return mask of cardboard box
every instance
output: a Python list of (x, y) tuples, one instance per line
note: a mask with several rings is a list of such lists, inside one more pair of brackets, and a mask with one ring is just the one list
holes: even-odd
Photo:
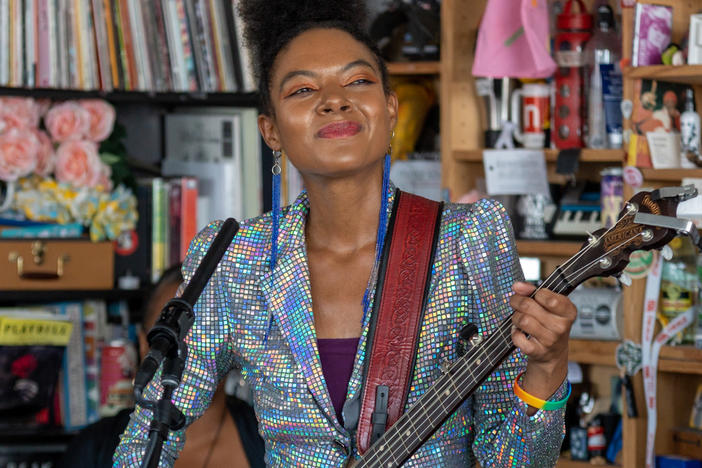
[(0, 270), (0, 290), (73, 290), (112, 289), (114, 285), (114, 258), (112, 242), (92, 242), (88, 240), (37, 239), (33, 240), (0, 240), (0, 260), (4, 265)]

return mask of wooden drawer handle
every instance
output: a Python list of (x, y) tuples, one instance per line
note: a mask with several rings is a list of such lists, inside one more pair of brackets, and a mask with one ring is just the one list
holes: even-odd
[(41, 271), (31, 272), (24, 270), (24, 258), (17, 252), (9, 252), (9, 261), (12, 263), (16, 263), (17, 271), (17, 275), (20, 279), (29, 280), (58, 280), (64, 275), (64, 264), (69, 260), (69, 256), (65, 255), (62, 255), (57, 258), (56, 272), (45, 272)]

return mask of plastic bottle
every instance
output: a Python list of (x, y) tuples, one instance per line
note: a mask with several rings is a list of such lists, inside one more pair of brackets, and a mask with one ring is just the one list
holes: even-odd
[[(606, 116), (607, 112), (613, 112), (620, 108), (618, 102), (608, 103), (617, 99), (612, 95), (615, 87), (609, 82), (603, 83), (603, 72), (608, 80), (621, 57), (621, 42), (615, 30), (615, 23), (612, 9), (606, 4), (600, 4), (597, 9), (596, 18), (596, 27), (594, 33), (587, 43), (585, 49), (585, 57), (588, 74), (588, 126), (587, 143), (589, 148), (596, 148), (617, 147), (621, 146), (621, 124), (616, 125), (617, 116), (610, 115)], [(610, 65), (607, 70), (601, 69), (601, 65)], [(607, 89), (606, 96), (602, 85), (606, 85)], [(607, 116), (613, 125), (607, 125)], [(617, 118), (621, 123), (621, 113)]]
[[(661, 274), (661, 288), (660, 305), (657, 317), (662, 327), (666, 326), (669, 322), (695, 305), (698, 291), (697, 256), (696, 250), (689, 238), (685, 237), (676, 237), (669, 244), (673, 251), (673, 257), (668, 261), (663, 262)], [(671, 344), (694, 344), (694, 325), (690, 324), (671, 340)]]
[(587, 100), (584, 87), (586, 80), (584, 48), (591, 35), (592, 23), (592, 16), (587, 12), (586, 7), (582, 0), (566, 0), (562, 13), (557, 16), (557, 30), (554, 36), (554, 57), (558, 67), (554, 75), (555, 89), (555, 101), (554, 124), (551, 134), (551, 139), (557, 148), (580, 148), (584, 146), (585, 115), (587, 107)]
[(693, 161), (698, 159), (700, 155), (700, 115), (694, 109), (694, 93), (692, 89), (686, 89), (686, 96), (685, 109), (680, 118), (681, 135), (681, 167), (686, 168), (696, 168), (697, 166)]

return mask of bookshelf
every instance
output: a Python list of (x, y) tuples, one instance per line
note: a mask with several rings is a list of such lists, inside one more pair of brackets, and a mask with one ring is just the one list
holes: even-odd
[[(453, 200), (476, 187), (476, 179), (483, 177), (482, 156), (483, 103), (476, 92), (471, 72), (475, 42), (481, 18), (487, 0), (444, 0), (442, 13), (441, 102), (442, 134), (442, 184)], [(672, 428), (686, 425), (693, 393), (700, 381), (702, 351), (688, 346), (664, 346), (661, 352), (658, 377), (659, 415), (655, 450), (657, 454), (674, 453)], [(693, 85), (698, 110), (702, 107), (702, 65), (657, 66), (629, 67), (624, 70), (624, 97), (632, 100), (634, 80), (643, 78), (664, 80)], [(569, 358), (585, 366), (586, 374), (607, 386), (604, 376), (616, 373), (614, 354), (618, 342), (581, 340), (570, 340)], [(622, 464), (626, 468), (645, 466), (646, 424), (642, 379), (640, 373), (633, 379), (639, 415), (637, 419), (624, 418)], [(640, 343), (645, 280), (635, 280), (630, 288), (625, 286), (623, 296), (624, 323), (623, 337)], [(541, 257), (543, 265), (556, 265), (579, 250), (580, 243), (557, 241), (517, 241), (519, 255)], [(625, 165), (625, 150), (597, 150), (583, 149), (580, 158), (580, 172), (576, 177), (596, 174), (601, 167)], [(702, 9), (702, 0), (643, 0), (647, 3), (665, 4), (673, 6), (673, 41), (679, 41), (689, 27), (689, 15)], [(702, 169), (642, 169), (645, 188), (679, 184), (683, 177), (702, 177)], [(633, 8), (623, 8), (623, 55), (625, 59), (631, 57), (633, 30)], [(558, 151), (545, 150), (549, 181), (559, 181), (553, 172)], [(592, 466), (587, 462), (575, 462), (562, 457), (556, 466), (567, 468)], [(624, 195), (626, 199), (634, 193), (629, 188)], [(594, 1), (585, 1), (590, 10)], [(542, 268), (543, 272), (550, 273), (552, 269)], [(621, 2), (609, 2), (613, 6)]]
[(242, 107), (254, 107), (258, 105), (258, 93), (254, 92), (246, 93), (237, 93), (217, 92), (213, 93), (201, 92), (156, 92), (134, 91), (112, 91), (60, 89), (36, 88), (22, 88), (0, 87), (0, 95), (32, 97), (39, 99), (55, 99), (59, 100), (92, 99), (97, 98), (106, 100), (116, 105), (125, 104), (140, 104), (154, 106), (199, 105), (212, 105)]

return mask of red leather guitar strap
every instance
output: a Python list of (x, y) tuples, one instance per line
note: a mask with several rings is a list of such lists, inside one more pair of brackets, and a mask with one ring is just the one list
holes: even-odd
[(419, 196), (397, 190), (387, 235), (379, 272), (368, 344), (362, 401), (357, 432), (357, 445), (361, 454), (400, 417), (405, 404), (415, 359), (417, 340), (425, 306), (440, 223), (442, 204)]

